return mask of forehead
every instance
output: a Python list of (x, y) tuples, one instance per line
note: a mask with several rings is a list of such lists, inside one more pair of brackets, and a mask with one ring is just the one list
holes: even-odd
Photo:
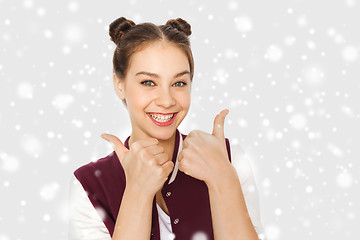
[(160, 42), (153, 43), (138, 51), (133, 54), (130, 60), (129, 66), (128, 73), (134, 76), (136, 72), (143, 71), (147, 71), (157, 73), (157, 74), (166, 76), (167, 74), (172, 75), (176, 72), (178, 72), (186, 70), (190, 70), (188, 59), (185, 53), (180, 48), (173, 44), (159, 41)]

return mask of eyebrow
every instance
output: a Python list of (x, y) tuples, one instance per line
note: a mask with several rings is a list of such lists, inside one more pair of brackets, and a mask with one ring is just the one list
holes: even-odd
[[(157, 74), (143, 71), (141, 71), (137, 73), (136, 72), (135, 76), (141, 75), (145, 75), (156, 78), (160, 78), (161, 77)], [(175, 75), (174, 78), (177, 78), (182, 76), (186, 74), (189, 74), (190, 76), (190, 72), (186, 70), (184, 71), (183, 71)]]

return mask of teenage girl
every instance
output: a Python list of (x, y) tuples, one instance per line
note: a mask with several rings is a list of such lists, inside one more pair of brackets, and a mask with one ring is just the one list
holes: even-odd
[(194, 72), (194, 63), (189, 40), (191, 29), (190, 24), (181, 18), (168, 20), (165, 25), (155, 25), (151, 23), (137, 24), (121, 16), (110, 24), (109, 33), (116, 46), (113, 58), (113, 80), (115, 92), (128, 110), (132, 128), (131, 134), (124, 143), (114, 135), (103, 133), (101, 137), (111, 143), (115, 151), (107, 156), (78, 168), (74, 173), (71, 189), (70, 239), (162, 239), (191, 240), (210, 239), (223, 240), (240, 239), (253, 240), (262, 238), (263, 230), (260, 220), (258, 194), (250, 164), (241, 148), (233, 145), (224, 136), (224, 120), (229, 111), (227, 108), (215, 116), (212, 134), (193, 129), (188, 135), (181, 134), (177, 129), (187, 114), (191, 103), (191, 89)]

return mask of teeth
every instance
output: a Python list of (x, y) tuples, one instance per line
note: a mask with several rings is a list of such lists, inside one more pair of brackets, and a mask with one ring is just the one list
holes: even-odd
[(170, 120), (174, 115), (175, 114), (164, 115), (166, 116), (160, 115), (149, 114), (151, 117), (157, 121), (162, 122), (166, 122)]

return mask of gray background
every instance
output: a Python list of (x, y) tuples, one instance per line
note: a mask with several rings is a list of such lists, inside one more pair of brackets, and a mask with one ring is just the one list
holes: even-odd
[(188, 115), (179, 127), (180, 131), (187, 134), (195, 128), (211, 133), (214, 117), (224, 108), (230, 108), (225, 124), (225, 135), (234, 143), (243, 146), (251, 158), (260, 197), (262, 221), (269, 239), (359, 239), (359, 122), (360, 115), (359, 106), (360, 2), (356, 0), (311, 1), (299, 0), (275, 1), (142, 1), (138, 0), (122, 1), (0, 1), (0, 240), (41, 239), (67, 239), (67, 222), (66, 207), (70, 177), (76, 168), (91, 161), (105, 156), (112, 151), (111, 146), (98, 136), (104, 132), (113, 133), (123, 140), (131, 133), (129, 117), (125, 108), (115, 94), (112, 83), (112, 57), (115, 46), (109, 39), (108, 25), (118, 17), (124, 16), (138, 23), (149, 21), (162, 25), (170, 18), (182, 17), (191, 24), (193, 32), (190, 39), (195, 60), (195, 73), (192, 92), (192, 104)]

